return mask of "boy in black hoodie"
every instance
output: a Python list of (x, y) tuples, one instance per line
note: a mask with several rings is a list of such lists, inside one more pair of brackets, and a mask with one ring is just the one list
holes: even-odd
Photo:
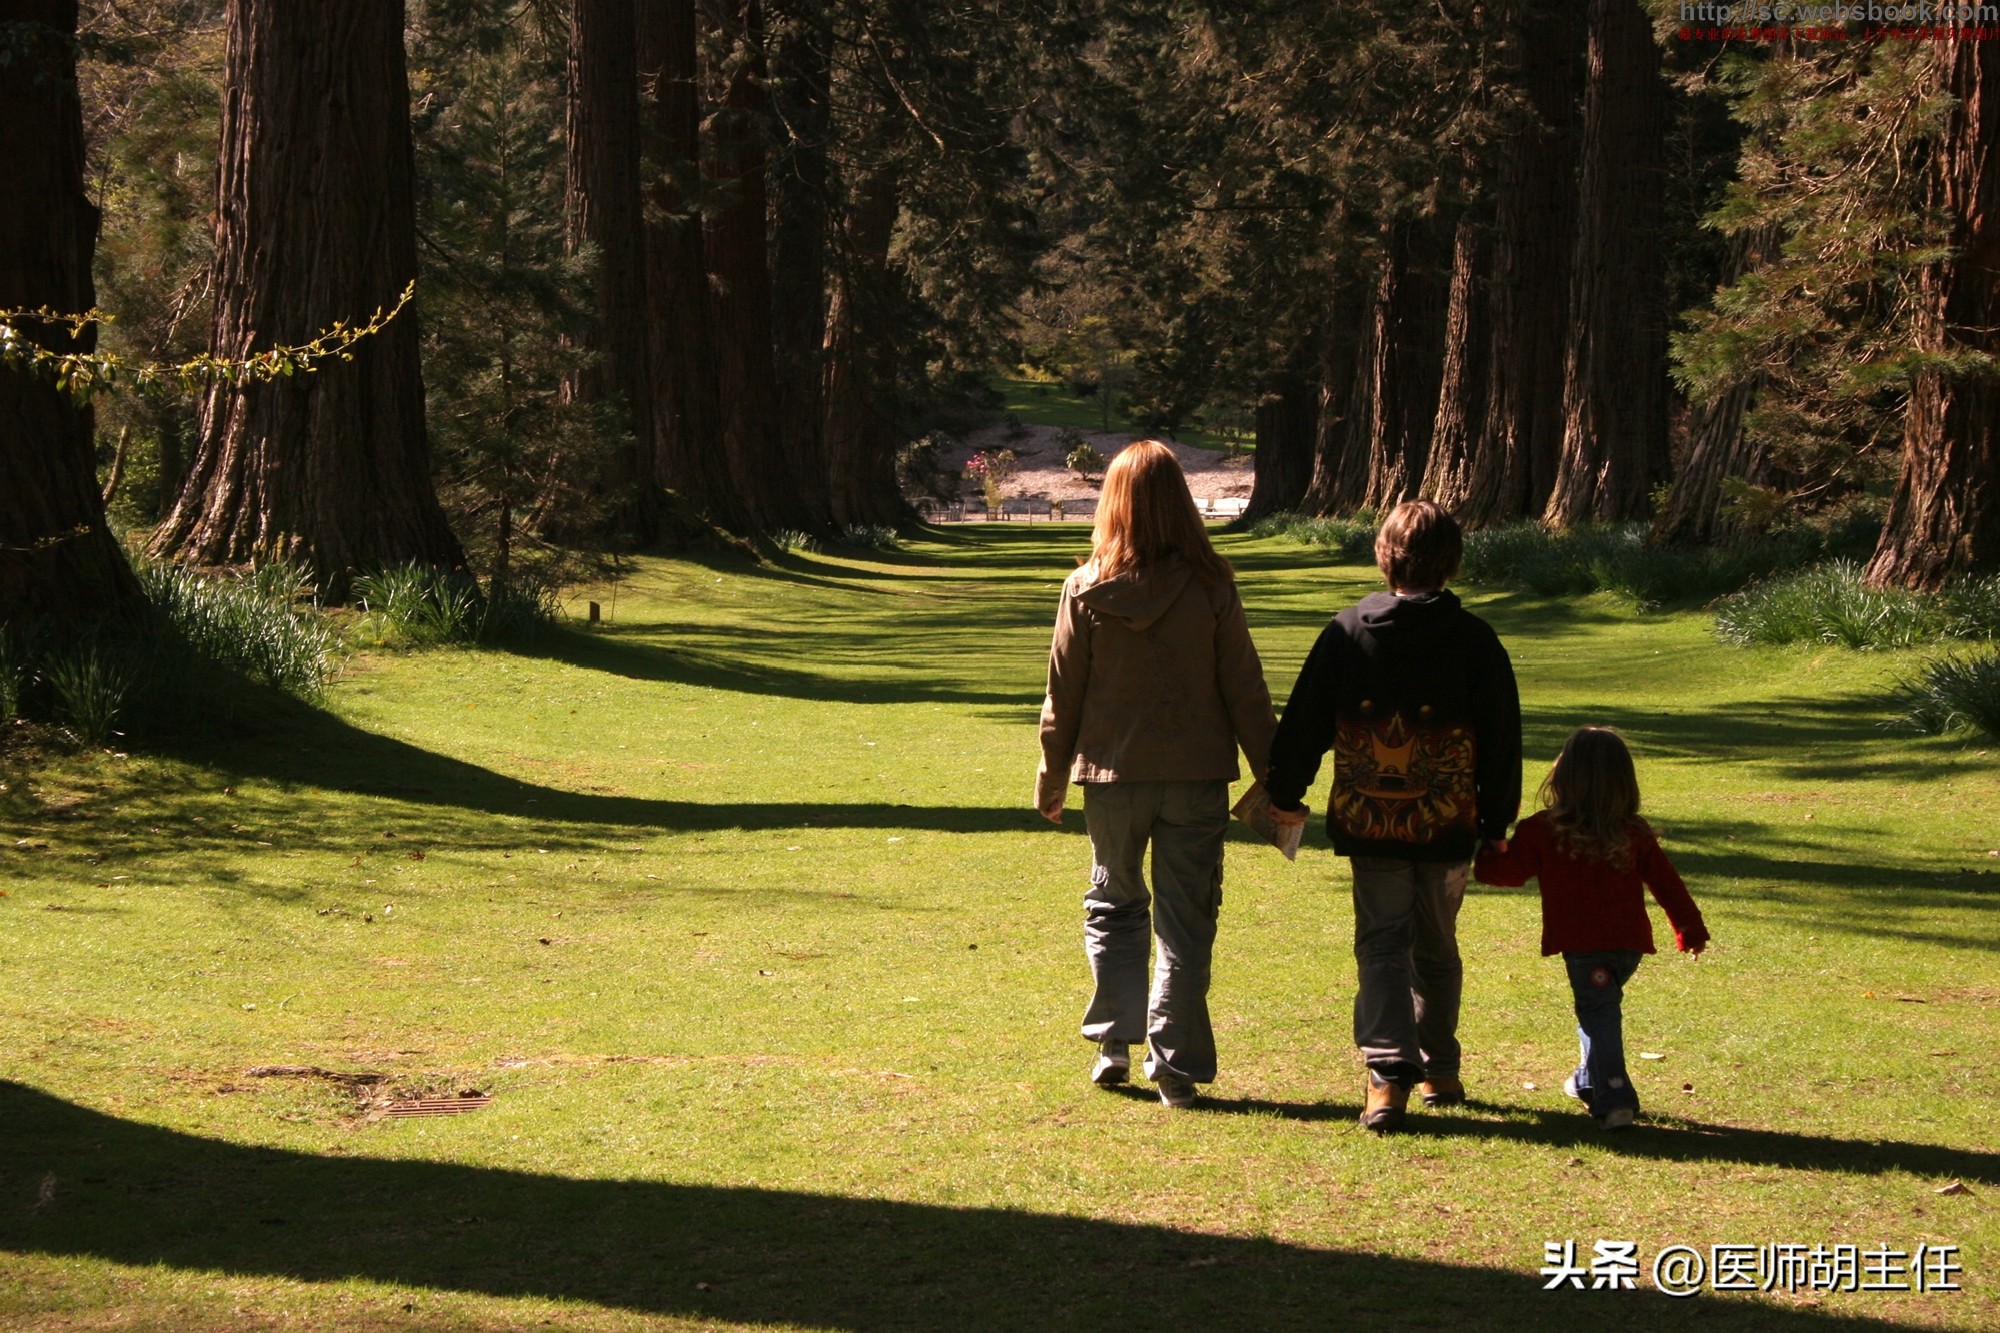
[(1302, 803), (1329, 749), (1336, 763), (1326, 822), (1336, 853), (1352, 858), (1358, 986), (1353, 1029), (1369, 1070), (1361, 1123), (1384, 1132), (1400, 1127), (1411, 1090), (1420, 1083), (1428, 1107), (1463, 1102), (1456, 1031), (1463, 973), (1454, 930), (1471, 857), (1479, 839), (1503, 846), (1521, 799), (1520, 705), (1509, 658), (1494, 631), (1445, 589), (1462, 559), (1462, 536), (1454, 519), (1429, 501), (1400, 504), (1386, 519), (1376, 541), (1377, 561), (1390, 587), (1339, 613), (1322, 633), (1298, 676), (1273, 741), (1266, 786), (1275, 807), (1304, 819)]

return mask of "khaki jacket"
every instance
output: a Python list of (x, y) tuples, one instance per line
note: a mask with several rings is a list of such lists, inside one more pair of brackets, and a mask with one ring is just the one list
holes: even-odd
[(1070, 782), (1232, 780), (1240, 775), (1236, 757), (1239, 746), (1257, 777), (1265, 771), (1276, 722), (1257, 653), (1249, 635), (1242, 603), (1233, 582), (1213, 587), (1200, 581), (1177, 555), (1145, 568), (1099, 582), (1094, 563), (1080, 568), (1065, 581), (1055, 626), (1040, 731), (1042, 755), (1037, 778), (1036, 807), (1045, 809)]

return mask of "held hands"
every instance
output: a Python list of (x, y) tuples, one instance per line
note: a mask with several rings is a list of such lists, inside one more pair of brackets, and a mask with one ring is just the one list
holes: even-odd
[(1307, 821), (1311, 812), (1309, 807), (1302, 805), (1298, 810), (1286, 810), (1273, 805), (1270, 811), (1272, 822), (1281, 829), (1304, 825)]

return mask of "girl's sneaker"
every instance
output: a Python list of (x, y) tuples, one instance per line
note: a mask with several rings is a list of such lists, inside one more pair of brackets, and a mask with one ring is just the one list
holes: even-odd
[(1588, 1107), (1591, 1101), (1588, 1090), (1579, 1088), (1576, 1081), (1576, 1076), (1573, 1072), (1564, 1081), (1562, 1089), (1566, 1096), (1584, 1103)]

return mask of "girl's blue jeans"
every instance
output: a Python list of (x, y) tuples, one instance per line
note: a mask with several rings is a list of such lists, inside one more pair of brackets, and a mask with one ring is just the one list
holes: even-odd
[(1563, 954), (1574, 999), (1582, 1061), (1574, 1074), (1576, 1088), (1592, 1114), (1601, 1117), (1622, 1106), (1637, 1110), (1639, 1103), (1626, 1069), (1622, 1033), (1622, 991), (1643, 957), (1636, 951), (1589, 951)]

